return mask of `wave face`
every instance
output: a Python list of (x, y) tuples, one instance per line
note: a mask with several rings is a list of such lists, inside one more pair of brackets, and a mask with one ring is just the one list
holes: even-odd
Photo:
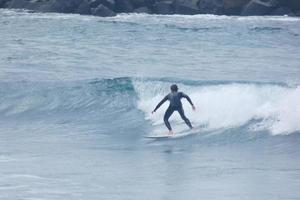
[(84, 81), (76, 82), (60, 83), (42, 82), (38, 83), (34, 82), (26, 82), (4, 83), (1, 84), (2, 102), (0, 108), (2, 116), (9, 117), (24, 117), (24, 119), (30, 119), (30, 117), (62, 116), (76, 114), (84, 115), (106, 113), (108, 114), (113, 111), (116, 114), (132, 107), (134, 98), (132, 98), (134, 91), (129, 79), (108, 79), (104, 80)]
[[(80, 124), (84, 123), (110, 125), (107, 121), (114, 122), (117, 118), (121, 121), (139, 126), (145, 126), (150, 122), (151, 126), (161, 132), (165, 131), (162, 119), (168, 103), (164, 104), (155, 115), (151, 115), (151, 112), (156, 105), (169, 91), (169, 87), (176, 79), (150, 79), (128, 78), (116, 78), (62, 83), (58, 82), (47, 82), (35, 83), (29, 82), (1, 83), (0, 92), (1, 92), (0, 117), (6, 120), (23, 120), (68, 121), (72, 121)], [(225, 130), (247, 126), (249, 131), (267, 131), (273, 135), (282, 134), (291, 134), (300, 131), (300, 107), (298, 103), (300, 99), (300, 86), (288, 86), (283, 84), (240, 82), (201, 81), (179, 80), (179, 89), (189, 95), (197, 108), (196, 112), (192, 111), (187, 101), (183, 100), (183, 104), (187, 115), (195, 126), (202, 126), (205, 131)], [(170, 120), (176, 130), (186, 128), (178, 114), (174, 114)], [(139, 119), (142, 114), (144, 121)], [(119, 122), (123, 128), (124, 123)]]

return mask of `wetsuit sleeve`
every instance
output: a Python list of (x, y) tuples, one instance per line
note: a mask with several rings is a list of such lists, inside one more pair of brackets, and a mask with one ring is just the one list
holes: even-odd
[(193, 106), (195, 105), (193, 104), (192, 101), (189, 96), (184, 93), (182, 93), (182, 97), (186, 98), (189, 103)]
[(156, 107), (155, 106), (154, 112), (165, 102), (168, 100), (168, 95), (166, 96), (160, 101)]

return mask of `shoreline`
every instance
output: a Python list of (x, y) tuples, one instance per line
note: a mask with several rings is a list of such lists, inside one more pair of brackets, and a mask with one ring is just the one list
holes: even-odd
[(222, 0), (218, 1), (210, 0), (0, 0), (0, 8), (11, 9), (25, 9), (30, 11), (43, 13), (47, 12), (62, 13), (69, 13), (85, 15), (90, 15), (104, 17), (110, 17), (115, 16), (120, 13), (140, 13), (155, 14), (170, 15), (174, 14), (187, 15), (208, 14), (232, 16), (291, 16), (295, 17), (300, 16), (300, 1), (294, 0)]

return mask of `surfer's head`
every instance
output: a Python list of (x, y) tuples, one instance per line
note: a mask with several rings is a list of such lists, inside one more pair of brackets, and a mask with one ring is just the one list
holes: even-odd
[(174, 85), (171, 85), (170, 90), (171, 88), (171, 92), (177, 92), (178, 90), (178, 86), (176, 84), (172, 84)]

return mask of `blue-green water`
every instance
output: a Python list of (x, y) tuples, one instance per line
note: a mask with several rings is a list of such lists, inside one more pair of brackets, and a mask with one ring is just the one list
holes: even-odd
[[(108, 18), (74, 15), (29, 13), (22, 11), (0, 10), (0, 200), (27, 199), (203, 199), (231, 200), (300, 199), (300, 174), (300, 134), (300, 55), (300, 18), (284, 17), (233, 17), (206, 15), (190, 16), (168, 16), (132, 14)], [(197, 109), (195, 113), (184, 101), (185, 112), (194, 126), (201, 127), (199, 133), (178, 139), (158, 140), (147, 139), (147, 135), (166, 131), (162, 119), (166, 105), (152, 116), (151, 111), (168, 90), (171, 83), (177, 83), (180, 89), (192, 97)], [(186, 127), (175, 113), (170, 119), (175, 132)]]

